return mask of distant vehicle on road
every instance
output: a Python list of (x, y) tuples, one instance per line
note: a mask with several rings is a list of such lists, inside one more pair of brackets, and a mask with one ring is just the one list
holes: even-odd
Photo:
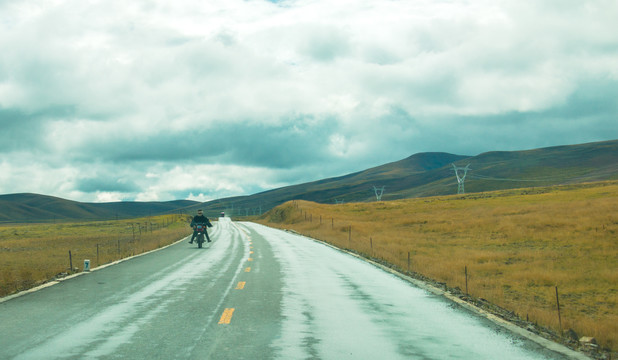
[(225, 217), (225, 213), (223, 210), (220, 214), (220, 217)]

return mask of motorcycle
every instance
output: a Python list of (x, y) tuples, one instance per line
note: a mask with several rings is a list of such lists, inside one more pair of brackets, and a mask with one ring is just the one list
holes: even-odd
[[(207, 225), (205, 224), (199, 223), (194, 225), (194, 230), (197, 232), (196, 237), (198, 248), (202, 248), (205, 241), (205, 237), (208, 238), (207, 231)], [(207, 240), (210, 242), (210, 239)]]

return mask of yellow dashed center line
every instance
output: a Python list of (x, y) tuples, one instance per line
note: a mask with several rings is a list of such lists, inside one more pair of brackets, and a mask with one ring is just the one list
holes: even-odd
[(231, 321), (232, 316), (235, 309), (233, 308), (226, 308), (224, 311), (218, 324), (229, 324)]
[[(223, 312), (218, 324), (230, 324), (235, 308), (226, 308)], [(242, 290), (246, 286), (246, 282), (244, 281), (239, 281), (236, 287), (237, 290)], [(246, 272), (250, 272), (251, 271), (251, 267), (246, 267), (244, 271)], [(249, 236), (248, 241), (248, 245), (252, 245), (252, 240)], [(253, 261), (253, 258), (248, 258), (248, 261)], [(254, 251), (250, 251), (250, 254), (254, 254)], [(250, 246), (250, 249), (253, 249), (253, 247), (254, 246)]]

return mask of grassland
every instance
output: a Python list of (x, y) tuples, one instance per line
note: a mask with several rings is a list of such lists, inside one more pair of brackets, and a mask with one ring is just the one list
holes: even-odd
[(178, 240), (192, 232), (187, 223), (187, 219), (178, 215), (161, 216), (126, 220), (48, 224), (0, 225), (0, 297), (36, 286), (52, 279), (83, 270), (84, 259), (90, 260), (92, 268), (107, 263), (164, 246)]
[[(593, 336), (606, 348), (617, 349), (618, 340), (618, 181), (576, 185), (536, 188), (380, 202), (327, 205), (303, 201), (289, 202), (271, 211), (257, 221), (275, 227), (289, 229), (392, 265), (404, 273), (419, 274), (462, 291), (477, 299), (481, 298), (513, 312), (520, 317), (560, 332), (571, 328), (580, 336)], [(559, 294), (561, 317), (559, 321), (557, 307), (556, 288)]]

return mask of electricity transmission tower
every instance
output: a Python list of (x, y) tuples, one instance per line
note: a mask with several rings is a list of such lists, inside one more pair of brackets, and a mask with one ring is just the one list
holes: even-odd
[[(453, 166), (458, 183), (458, 194), (465, 194), (464, 183), (467, 172), (469, 169), (470, 164), (466, 165), (466, 167), (458, 167), (453, 164), (451, 165)], [(463, 177), (459, 175), (458, 170), (463, 170)]]
[(381, 201), (381, 200), (384, 190), (385, 187), (383, 186), (379, 189), (375, 187), (377, 186), (373, 186), (374, 191), (376, 196), (377, 201)]

